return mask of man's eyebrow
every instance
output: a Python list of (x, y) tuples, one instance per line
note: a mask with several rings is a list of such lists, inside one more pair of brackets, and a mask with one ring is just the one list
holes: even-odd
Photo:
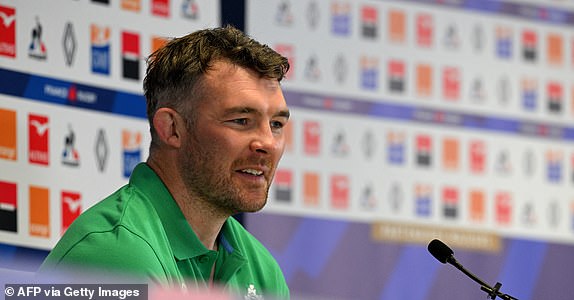
[[(229, 108), (224, 111), (224, 115), (241, 114), (248, 114), (252, 113), (256, 114), (260, 114), (262, 113), (258, 110), (254, 108), (246, 106), (243, 106), (239, 107), (235, 107)], [(274, 116), (279, 117), (284, 117), (288, 119), (290, 116), (290, 111), (287, 109), (283, 109), (285, 110), (281, 110), (275, 114), (274, 115)]]
[(289, 119), (290, 115), (290, 111), (287, 109), (283, 110), (282, 110), (277, 113), (276, 116), (280, 117), (284, 117), (288, 119)]

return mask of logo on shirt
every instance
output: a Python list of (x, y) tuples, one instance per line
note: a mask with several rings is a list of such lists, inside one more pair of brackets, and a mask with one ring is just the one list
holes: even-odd
[(0, 128), (2, 128), (2, 134), (0, 134), (0, 159), (10, 160), (14, 161), (17, 160), (17, 120), (16, 111), (4, 109), (0, 109)]
[(16, 40), (15, 36), (16, 19), (15, 9), (10, 7), (0, 5), (0, 55), (14, 58), (16, 55)]
[(16, 183), (0, 181), (0, 230), (15, 232), (17, 232), (17, 187)]
[(49, 121), (48, 117), (40, 115), (33, 114), (29, 114), (28, 117), (29, 145), (29, 162), (34, 164), (45, 165), (45, 166), (49, 165)]
[(50, 236), (50, 210), (49, 193), (49, 189), (47, 188), (36, 186), (29, 186), (29, 218), (29, 232), (30, 236), (34, 236), (38, 237), (49, 238)]
[(82, 206), (80, 193), (67, 191), (62, 191), (61, 195), (62, 221), (62, 229), (61, 234), (63, 234), (77, 217), (81, 214), (81, 206)]
[(106, 26), (103, 27), (93, 24), (91, 26), (91, 69), (93, 73), (108, 75), (110, 74), (110, 66), (111, 62), (110, 51), (110, 28)]
[(247, 293), (244, 297), (245, 300), (262, 300), (264, 299), (263, 296), (257, 293), (257, 289), (255, 288), (254, 284), (249, 284), (249, 285), (247, 289)]

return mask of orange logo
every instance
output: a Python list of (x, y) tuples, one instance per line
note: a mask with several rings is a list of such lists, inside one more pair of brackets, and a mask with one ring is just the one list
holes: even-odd
[(33, 236), (49, 238), (50, 236), (50, 214), (49, 189), (41, 187), (33, 186), (29, 186), (29, 196), (30, 206), (29, 219), (30, 217), (29, 232), (30, 236)]
[(16, 112), (11, 110), (0, 109), (0, 128), (2, 128), (2, 134), (0, 134), (0, 158), (10, 160), (17, 160), (17, 137), (16, 116)]

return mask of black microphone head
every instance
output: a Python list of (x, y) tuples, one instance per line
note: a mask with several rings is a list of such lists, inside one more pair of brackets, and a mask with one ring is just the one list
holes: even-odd
[(454, 252), (445, 244), (441, 241), (437, 239), (433, 239), (429, 244), (428, 247), (428, 251), (438, 260), (442, 263), (447, 263), (449, 259), (453, 256)]

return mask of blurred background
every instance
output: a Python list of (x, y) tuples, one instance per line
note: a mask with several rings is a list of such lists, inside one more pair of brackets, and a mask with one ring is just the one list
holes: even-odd
[(502, 283), (501, 291), (520, 299), (572, 299), (574, 271), (574, 9), (574, 2), (563, 0), (520, 0), (508, 1), (462, 0), (445, 1), (335, 0), (70, 0), (0, 1), (0, 270), (32, 275), (65, 230), (79, 214), (127, 182), (133, 166), (147, 158), (149, 137), (142, 86), (147, 56), (169, 39), (205, 27), (232, 24), (289, 58), (292, 67), (282, 85), (293, 116), (287, 129), (288, 145), (263, 212), (237, 216), (250, 231), (265, 244), (281, 265), (294, 299), (486, 299), (479, 286), (453, 267), (441, 264), (426, 251), (431, 239), (441, 239), (453, 249), (458, 261), (489, 284)]

